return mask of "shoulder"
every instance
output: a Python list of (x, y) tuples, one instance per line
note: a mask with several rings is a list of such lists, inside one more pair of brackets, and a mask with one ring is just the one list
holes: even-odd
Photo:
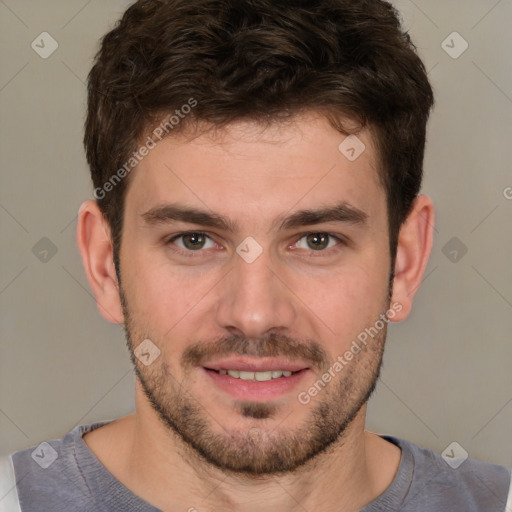
[(0, 500), (0, 512), (28, 512), (39, 510), (44, 506), (44, 510), (51, 510), (55, 512), (70, 510), (77, 510), (77, 504), (81, 506), (80, 510), (88, 510), (90, 495), (87, 483), (83, 476), (84, 460), (78, 460), (79, 456), (76, 449), (77, 441), (87, 432), (102, 425), (107, 422), (102, 422), (96, 424), (76, 427), (62, 438), (43, 442), (38, 445), (19, 451), (7, 456), (0, 457), (0, 491), (8, 486), (8, 493), (5, 500)]
[(451, 450), (443, 456), (431, 450), (420, 447), (411, 442), (400, 439), (387, 437), (396, 441), (403, 450), (409, 450), (413, 459), (413, 473), (410, 487), (405, 500), (403, 510), (449, 510), (453, 512), (512, 512), (511, 470), (502, 466), (464, 457), (457, 457), (456, 450)]

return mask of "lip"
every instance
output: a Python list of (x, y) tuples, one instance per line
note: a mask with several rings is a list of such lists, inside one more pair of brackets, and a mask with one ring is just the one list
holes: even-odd
[(223, 375), (212, 370), (201, 367), (200, 369), (204, 374), (206, 379), (217, 388), (237, 399), (242, 400), (256, 402), (267, 402), (276, 399), (294, 391), (295, 389), (295, 394), (304, 387), (301, 383), (312, 370), (306, 369), (300, 370), (288, 377), (282, 377), (266, 381), (246, 381), (238, 378), (234, 378), (229, 375)]
[(259, 358), (237, 357), (231, 357), (216, 361), (208, 362), (202, 365), (204, 368), (218, 371), (221, 370), (236, 370), (256, 372), (269, 371), (276, 371), (281, 370), (294, 372), (298, 372), (301, 370), (307, 370), (308, 366), (300, 361), (294, 362), (281, 358)]

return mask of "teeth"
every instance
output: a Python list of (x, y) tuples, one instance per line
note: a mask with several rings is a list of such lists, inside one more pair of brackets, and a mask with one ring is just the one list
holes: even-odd
[(254, 376), (256, 381), (267, 381), (272, 380), (272, 372), (270, 371), (267, 371), (263, 372), (255, 372)]
[(234, 378), (238, 378), (243, 380), (252, 381), (267, 381), (279, 378), (283, 376), (286, 377), (290, 377), (293, 373), (290, 371), (268, 371), (256, 372), (233, 370), (227, 370), (223, 369), (218, 371), (222, 375), (228, 375)]

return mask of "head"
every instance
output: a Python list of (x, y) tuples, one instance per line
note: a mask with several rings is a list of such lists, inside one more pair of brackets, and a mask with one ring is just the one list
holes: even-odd
[[(80, 214), (78, 238), (86, 270), (104, 317), (123, 324), (138, 378), (139, 408), (156, 414), (169, 431), (207, 461), (226, 470), (260, 474), (296, 470), (339, 441), (361, 415), (378, 379), (388, 322), (406, 318), (431, 250), (433, 213), (430, 200), (420, 195), (426, 126), (434, 98), (422, 63), (390, 4), (377, 0), (223, 0), (145, 0), (131, 5), (115, 28), (104, 37), (89, 77), (85, 145), (97, 201), (84, 204)], [(240, 357), (257, 361), (279, 361), (298, 368), (289, 390), (275, 397), (233, 396), (218, 383), (218, 362)], [(320, 391), (307, 391), (327, 373)], [(137, 355), (137, 347), (148, 356), (145, 364)], [(340, 361), (349, 350), (354, 356)]]

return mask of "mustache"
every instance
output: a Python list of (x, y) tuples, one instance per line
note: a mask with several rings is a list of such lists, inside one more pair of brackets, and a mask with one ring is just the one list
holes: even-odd
[(311, 363), (311, 367), (319, 369), (329, 365), (329, 357), (326, 351), (314, 340), (299, 341), (285, 335), (272, 332), (263, 338), (259, 339), (251, 339), (238, 335), (233, 335), (222, 337), (210, 342), (200, 342), (193, 344), (186, 348), (181, 357), (181, 364), (186, 367), (200, 366), (208, 360), (236, 355), (243, 356), (268, 357), (283, 357), (291, 360), (302, 359)]

